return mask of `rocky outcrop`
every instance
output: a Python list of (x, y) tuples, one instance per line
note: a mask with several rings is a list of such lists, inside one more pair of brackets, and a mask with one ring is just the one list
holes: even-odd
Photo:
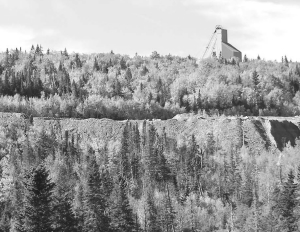
[[(199, 144), (204, 144), (207, 138), (208, 133), (213, 134), (216, 143), (224, 148), (237, 147), (241, 147), (243, 144), (258, 153), (264, 149), (268, 149), (274, 146), (281, 150), (288, 141), (294, 146), (296, 140), (300, 135), (299, 124), (300, 126), (300, 118), (296, 117), (280, 118), (282, 117), (205, 117), (197, 115), (187, 114), (175, 116), (173, 119), (165, 120), (157, 120), (147, 121), (147, 123), (153, 123), (160, 134), (164, 128), (169, 139), (176, 140), (179, 144), (186, 141), (194, 133)], [(68, 130), (70, 134), (79, 134), (82, 140), (100, 146), (106, 143), (112, 148), (117, 148), (119, 145), (123, 127), (126, 121), (116, 121), (109, 119), (77, 119), (33, 118), (33, 125), (37, 128), (44, 128), (48, 131), (51, 127), (59, 126), (63, 132)], [(29, 119), (24, 115), (20, 114), (0, 113), (0, 125), (8, 125), (12, 123), (18, 123), (25, 124)], [(132, 120), (129, 122), (138, 124), (141, 131), (143, 122), (142, 120)]]

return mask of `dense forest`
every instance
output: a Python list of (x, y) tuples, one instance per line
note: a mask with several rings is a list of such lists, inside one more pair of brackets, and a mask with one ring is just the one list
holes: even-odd
[(124, 232), (128, 231), (161, 232), (193, 231), (204, 232), (217, 231), (221, 232), (236, 231), (255, 232), (262, 231), (266, 232), (299, 231), (300, 225), (300, 156), (300, 141), (293, 147), (289, 144), (281, 151), (273, 147), (262, 149), (252, 149), (244, 145), (242, 137), (236, 136), (226, 144), (218, 142), (214, 134), (209, 132), (203, 141), (197, 141), (194, 134), (180, 142), (169, 137), (163, 128), (159, 133), (151, 121), (144, 121), (139, 124), (133, 121), (124, 122), (119, 146), (110, 146), (106, 143), (95, 145), (91, 139), (90, 142), (83, 141), (80, 134), (63, 131), (59, 119), (47, 130), (27, 120), (25, 124), (15, 122), (0, 126), (0, 232), (15, 231), (105, 231)]
[(0, 232), (16, 231), (20, 232), (55, 231), (158, 232), (202, 231), (238, 232), (283, 232), (300, 231), (300, 140), (293, 147), (288, 143), (281, 151), (272, 146), (261, 149), (252, 149), (245, 145), (241, 137), (233, 138), (229, 144), (220, 143), (213, 132), (208, 132), (204, 140), (199, 142), (194, 135), (179, 141), (169, 138), (165, 130), (159, 131), (149, 119), (168, 119), (179, 113), (190, 112), (212, 115), (262, 115), (293, 116), (299, 114), (300, 93), (299, 89), (300, 67), (285, 57), (279, 62), (265, 61), (259, 58), (250, 61), (245, 55), (243, 62), (230, 61), (219, 58), (198, 61), (192, 57), (162, 56), (155, 52), (149, 57), (142, 57), (137, 54), (132, 58), (115, 54), (68, 54), (67, 50), (59, 52), (43, 51), (42, 46), (36, 45), (28, 52), (17, 49), (0, 53), (0, 112), (21, 112), (28, 115), (58, 118), (107, 118), (119, 120), (128, 119), (143, 119), (143, 122), (125, 121), (119, 146), (112, 147), (105, 143), (94, 145), (92, 140), (83, 140), (80, 134), (63, 131), (59, 120), (49, 129), (37, 127), (31, 117), (23, 123), (15, 122), (0, 125)]
[(171, 118), (179, 113), (190, 112), (204, 112), (208, 114), (241, 115), (260, 115), (293, 116), (300, 113), (299, 103), (300, 99), (299, 85), (300, 75), (300, 68), (298, 64), (289, 60), (284, 56), (280, 62), (264, 61), (258, 55), (257, 59), (248, 59), (245, 54), (243, 62), (229, 61), (222, 58), (207, 59), (200, 61), (190, 56), (184, 58), (170, 55), (163, 56), (154, 51), (149, 57), (142, 57), (137, 54), (133, 57), (118, 55), (112, 51), (107, 54), (69, 54), (66, 50), (58, 52), (48, 50), (44, 51), (42, 45), (35, 45), (27, 52), (19, 48), (0, 53), (0, 110), (4, 112), (22, 112), (32, 116), (55, 117), (100, 118), (109, 118), (118, 120), (129, 119), (148, 119), (157, 118), (164, 119)]

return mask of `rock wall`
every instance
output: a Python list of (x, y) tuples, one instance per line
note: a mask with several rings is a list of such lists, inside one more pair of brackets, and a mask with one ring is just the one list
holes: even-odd
[[(201, 116), (189, 114), (175, 116), (173, 119), (165, 120), (159, 120), (147, 121), (147, 123), (153, 123), (157, 129), (158, 133), (161, 133), (164, 127), (168, 138), (176, 140), (178, 144), (185, 142), (193, 133), (200, 145), (205, 143), (208, 133), (212, 133), (217, 144), (225, 148), (235, 147), (240, 147), (244, 144), (252, 150), (258, 153), (263, 149), (268, 149), (274, 146), (281, 150), (288, 141), (294, 146), (296, 140), (300, 135), (299, 124), (300, 126), (300, 118), (296, 117), (283, 118), (279, 117), (209, 117), (205, 118)], [(83, 142), (87, 141), (97, 146), (101, 146), (108, 143), (111, 148), (118, 148), (122, 134), (122, 131), (126, 121), (116, 121), (108, 119), (68, 119), (38, 118), (33, 118), (33, 125), (37, 128), (44, 128), (47, 130), (54, 126), (60, 126), (63, 132), (67, 130), (71, 134), (79, 134)], [(0, 125), (8, 125), (14, 122), (24, 124), (29, 121), (25, 115), (20, 114), (0, 113)], [(141, 131), (143, 122), (142, 120), (132, 120), (129, 122), (138, 124)]]

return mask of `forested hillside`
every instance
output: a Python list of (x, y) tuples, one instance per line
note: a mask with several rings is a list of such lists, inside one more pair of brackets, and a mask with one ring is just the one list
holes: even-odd
[[(25, 114), (0, 114), (0, 232), (17, 231), (44, 231), (171, 232), (192, 231), (219, 232), (262, 231), (271, 232), (298, 231), (300, 227), (300, 143), (297, 139), (300, 133), (297, 116), (286, 120), (240, 117), (226, 117), (226, 115), (294, 116), (299, 114), (300, 95), (299, 91), (300, 67), (286, 58), (279, 62), (273, 62), (256, 59), (238, 63), (219, 59), (209, 59), (198, 62), (193, 57), (161, 56), (155, 51), (150, 57), (135, 56), (131, 57), (114, 54), (68, 54), (67, 50), (62, 52), (46, 51), (39, 45), (27, 52), (20, 49), (8, 50), (0, 55), (0, 112), (20, 112)], [(184, 112), (192, 114), (177, 115)]]
[[(280, 136), (288, 136), (286, 141), (282, 140), (282, 151), (278, 150), (273, 142), (279, 140), (280, 128), (292, 122), (273, 120), (260, 127), (260, 121), (222, 118), (187, 117), (163, 121), (116, 121), (105, 119), (90, 119), (86, 120), (26, 118), (21, 115), (2, 114), (0, 119), (0, 231), (141, 231), (178, 232), (188, 228), (197, 231), (265, 231), (270, 232), (299, 231), (300, 205), (298, 197), (300, 193), (300, 141), (289, 140), (287, 131)], [(269, 133), (278, 136), (272, 138)], [(262, 131), (270, 126), (269, 131)]]
[(157, 118), (164, 119), (171, 118), (179, 113), (204, 111), (209, 114), (241, 115), (262, 115), (291, 116), (299, 114), (300, 95), (299, 90), (300, 68), (298, 64), (290, 61), (285, 57), (279, 62), (264, 61), (259, 58), (250, 61), (245, 55), (244, 62), (229, 61), (222, 59), (209, 59), (198, 62), (194, 57), (181, 57), (169, 55), (161, 56), (157, 52), (153, 52), (150, 57), (142, 57), (137, 54), (133, 57), (111, 53), (107, 54), (69, 54), (66, 50), (58, 52), (48, 50), (44, 52), (41, 45), (36, 45), (27, 52), (19, 48), (0, 53), (0, 110), (6, 112), (22, 112), (32, 116), (91, 118), (130, 119), (146, 119)]

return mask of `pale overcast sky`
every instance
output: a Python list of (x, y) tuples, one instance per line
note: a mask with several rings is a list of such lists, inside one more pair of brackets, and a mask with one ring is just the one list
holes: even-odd
[(216, 25), (220, 24), (227, 29), (229, 42), (249, 57), (256, 58), (258, 54), (267, 60), (281, 60), (281, 56), (285, 55), (294, 61), (300, 61), (300, 32), (299, 28), (300, 16), (300, 0), (150, 0), (4, 0), (0, 0), (0, 50), (3, 51), (7, 48), (21, 47), (25, 50), (29, 50), (32, 44), (41, 44), (45, 50), (61, 50), (66, 47), (69, 52), (75, 51), (80, 53), (107, 52), (112, 50), (116, 53), (132, 55), (136, 53), (143, 55), (150, 55), (153, 50), (161, 54), (171, 54), (183, 56), (191, 55), (197, 57), (202, 56)]

